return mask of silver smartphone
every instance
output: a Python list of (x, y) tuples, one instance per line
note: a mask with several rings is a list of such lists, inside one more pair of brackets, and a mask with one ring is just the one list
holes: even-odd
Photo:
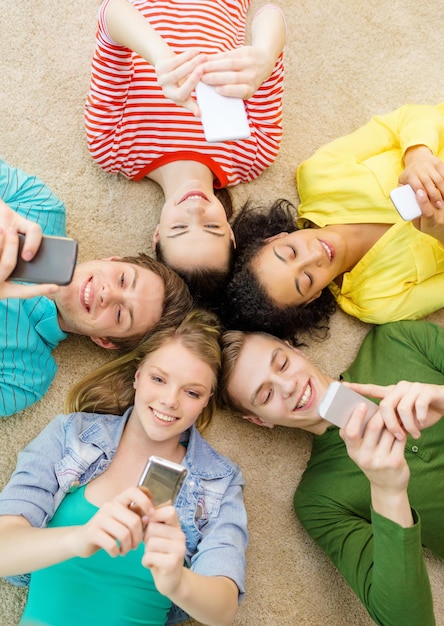
[(78, 247), (78, 243), (74, 239), (62, 237), (46, 236), (43, 237), (39, 248), (34, 258), (29, 261), (24, 261), (21, 256), (24, 244), (25, 238), (24, 234), (19, 234), (19, 247), (17, 265), (7, 280), (21, 282), (25, 282), (41, 284), (51, 284), (66, 285), (70, 283), (72, 279), (77, 259)]
[(409, 184), (405, 184), (394, 189), (390, 193), (390, 197), (395, 207), (400, 215), (404, 220), (409, 221), (421, 216), (422, 212), (419, 204), (417, 200), (415, 192)]
[(363, 396), (339, 382), (336, 381), (330, 384), (319, 406), (318, 411), (319, 415), (331, 423), (341, 428), (345, 427), (356, 407), (363, 401), (367, 406), (367, 411), (364, 426), (368, 421), (378, 410), (378, 405), (367, 398)]
[(155, 507), (167, 503), (174, 503), (187, 474), (187, 469), (181, 465), (156, 456), (150, 456), (146, 466), (139, 480), (138, 486), (146, 488), (149, 492), (150, 496)]

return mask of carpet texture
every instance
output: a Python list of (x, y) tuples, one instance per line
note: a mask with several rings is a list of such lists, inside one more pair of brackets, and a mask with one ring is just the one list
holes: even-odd
[[(3, 2), (0, 29), (0, 117), (1, 121), (0, 156), (10, 163), (42, 178), (66, 204), (69, 235), (80, 240), (79, 260), (131, 254), (150, 249), (150, 240), (157, 221), (162, 194), (155, 184), (147, 180), (137, 183), (103, 173), (88, 155), (83, 125), (83, 105), (87, 92), (99, 0), (56, 3), (51, 0)], [(284, 111), (284, 135), (280, 154), (275, 164), (256, 181), (236, 187), (232, 193), (237, 208), (248, 198), (266, 201), (284, 196), (298, 203), (294, 174), (297, 165), (323, 143), (357, 128), (375, 114), (382, 114), (406, 103), (435, 103), (444, 99), (444, 83), (440, 73), (444, 56), (444, 40), (441, 33), (442, 3), (438, 0), (367, 0), (276, 0), (286, 13), (288, 27)], [(344, 580), (301, 528), (292, 511), (292, 496), (310, 453), (310, 435), (299, 431), (259, 429), (230, 414), (219, 414), (207, 437), (216, 447), (242, 465), (247, 483), (245, 498), (249, 516), (250, 544), (248, 550), (247, 595), (235, 622), (236, 626), (368, 626), (372, 621)], [(74, 382), (107, 357), (87, 339), (71, 336), (54, 353), (60, 368), (47, 396), (34, 407), (0, 421), (0, 486), (6, 482), (15, 466), (17, 452), (62, 410), (65, 393)], [(369, 327), (339, 312), (334, 315), (328, 340), (310, 344), (307, 352), (333, 377), (349, 365)], [(0, 626), (13, 626), (18, 624), (26, 593), (0, 581)], [(441, 562), (427, 554), (438, 625), (444, 625), (444, 568)], [(443, 325), (442, 311), (430, 318)]]

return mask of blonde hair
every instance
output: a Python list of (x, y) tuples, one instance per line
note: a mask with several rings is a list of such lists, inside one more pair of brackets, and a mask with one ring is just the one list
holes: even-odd
[(195, 309), (188, 314), (178, 326), (171, 326), (157, 331), (148, 337), (135, 349), (105, 364), (86, 376), (70, 389), (65, 404), (65, 412), (88, 412), (121, 415), (133, 404), (135, 392), (133, 385), (136, 371), (147, 357), (169, 342), (178, 341), (186, 348), (210, 367), (214, 375), (213, 392), (207, 405), (203, 410), (196, 423), (197, 428), (202, 431), (209, 425), (216, 409), (215, 390), (221, 367), (220, 327), (218, 318), (213, 314), (203, 310)]

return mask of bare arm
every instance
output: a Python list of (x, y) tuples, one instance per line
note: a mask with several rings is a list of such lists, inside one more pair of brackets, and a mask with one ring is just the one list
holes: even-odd
[(84, 525), (55, 528), (34, 528), (23, 516), (0, 515), (0, 552), (2, 556), (0, 563), (0, 576), (10, 576), (27, 573), (53, 565), (74, 557), (89, 557), (101, 548), (113, 557), (126, 554), (130, 550), (136, 548), (142, 539), (143, 530), (140, 516), (128, 508), (129, 503), (134, 501), (142, 511), (148, 511), (152, 509), (149, 499), (136, 487), (132, 487), (101, 507), (97, 513)]
[(173, 506), (165, 506), (157, 509), (151, 517), (145, 535), (145, 542), (146, 548), (142, 563), (151, 570), (158, 590), (197, 620), (210, 626), (230, 626), (236, 614), (238, 606), (238, 589), (236, 584), (229, 578), (222, 576), (204, 576), (183, 566), (185, 553), (185, 536), (180, 526), (176, 510)]
[(195, 115), (199, 115), (199, 110), (196, 101), (190, 96), (202, 74), (201, 66), (202, 62), (206, 57), (194, 49), (190, 49), (180, 54), (176, 54), (138, 10), (126, 0), (113, 0), (107, 7), (105, 17), (109, 33), (114, 42), (135, 52), (148, 61), (155, 69), (159, 82), (163, 89), (165, 96), (182, 106), (190, 109)]
[(286, 26), (284, 16), (278, 7), (272, 4), (268, 4), (258, 11), (253, 20), (251, 34), (253, 43), (249, 46), (243, 46), (234, 50), (217, 54), (211, 57), (209, 61), (203, 65), (203, 82), (215, 86), (218, 92), (223, 95), (248, 99), (255, 93), (260, 86), (271, 74), (278, 58), (284, 47), (286, 39)]

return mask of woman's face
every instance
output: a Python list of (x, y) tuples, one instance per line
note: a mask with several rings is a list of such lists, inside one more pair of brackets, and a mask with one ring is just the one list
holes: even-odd
[(327, 227), (320, 229), (308, 229), (300, 230), (290, 233), (282, 233), (268, 239), (252, 261), (252, 268), (256, 276), (270, 298), (280, 307), (296, 306), (309, 303), (320, 296), (323, 289), (337, 277), (342, 271), (342, 262), (345, 252), (344, 239), (335, 232), (329, 231)]
[(195, 422), (208, 402), (212, 394), (214, 382), (214, 373), (208, 364), (191, 352), (178, 340), (172, 340), (151, 354), (142, 362), (135, 376), (135, 390), (134, 410), (145, 432), (151, 440), (164, 441), (178, 436)]
[(202, 267), (224, 271), (228, 270), (230, 253), (234, 240), (234, 236), (227, 219), (224, 207), (214, 194), (213, 190), (203, 189), (199, 181), (190, 181), (187, 185), (180, 187), (175, 194), (166, 201), (162, 210), (160, 220), (155, 232), (153, 240), (154, 244), (160, 243), (165, 260), (172, 268), (187, 270)]

